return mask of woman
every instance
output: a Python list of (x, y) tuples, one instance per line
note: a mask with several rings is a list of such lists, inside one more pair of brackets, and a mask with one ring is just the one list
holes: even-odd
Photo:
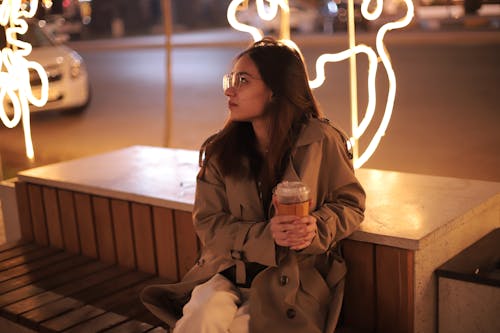
[[(333, 332), (337, 322), (343, 295), (343, 280), (346, 270), (337, 250), (338, 241), (350, 235), (363, 220), (365, 194), (354, 174), (345, 136), (323, 119), (308, 84), (307, 73), (300, 53), (269, 37), (257, 42), (237, 56), (230, 74), (224, 76), (224, 92), (228, 99), (229, 119), (221, 131), (207, 140), (200, 153), (204, 157), (198, 177), (193, 214), (195, 229), (203, 245), (201, 257), (179, 284), (146, 287), (142, 295), (143, 302), (152, 312), (175, 328), (174, 332), (309, 332)], [(312, 195), (309, 215), (301, 218), (294, 216), (275, 216), (272, 200), (272, 189), (283, 180), (304, 182), (310, 187)]]

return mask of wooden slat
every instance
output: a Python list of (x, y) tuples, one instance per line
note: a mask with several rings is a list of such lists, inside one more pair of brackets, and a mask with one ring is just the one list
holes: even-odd
[(349, 240), (343, 240), (343, 254), (345, 258), (348, 270), (345, 285), (345, 290), (342, 313), (342, 317), (344, 325), (358, 329), (370, 331), (375, 331), (376, 315), (375, 286), (374, 282), (375, 274), (375, 249), (373, 244)]
[[(116, 306), (116, 303), (124, 300), (123, 294), (129, 293), (133, 290), (138, 294), (139, 286), (145, 286), (144, 281), (148, 280), (150, 275), (138, 272), (129, 272), (120, 276), (92, 286), (72, 295), (70, 300), (76, 300), (84, 305), (80, 307), (78, 303), (70, 304), (68, 298), (64, 298), (33, 310), (29, 315), (30, 319), (36, 322), (40, 321), (49, 314), (53, 317), (49, 321), (53, 323), (58, 321), (60, 317), (64, 318), (71, 317), (72, 318), (71, 326), (86, 322), (93, 322), (92, 320), (95, 316), (95, 312), (89, 312), (89, 306), (104, 310), (109, 307)], [(93, 332), (102, 329), (110, 327), (118, 323), (114, 321), (110, 323), (106, 321), (98, 320), (99, 324), (93, 323), (91, 327), (83, 323), (79, 329), (85, 328), (89, 332)], [(120, 322), (128, 320), (125, 316), (120, 316)], [(54, 317), (57, 311), (61, 311), (61, 315)], [(45, 326), (42, 323), (42, 327), (50, 328), (50, 323)], [(68, 308), (63, 307), (67, 304)], [(56, 330), (55, 325), (52, 329)], [(115, 315), (111, 318), (117, 318)], [(23, 315), (24, 318), (28, 317)]]
[(136, 265), (136, 261), (134, 247), (134, 241), (132, 231), (130, 210), (128, 202), (121, 200), (111, 200), (113, 225), (115, 233), (116, 249), (119, 266), (120, 265), (128, 268), (135, 269)]
[(21, 239), (20, 240), (12, 241), (4, 243), (0, 245), (0, 253), (4, 252), (5, 251), (9, 251), (15, 248), (26, 245), (30, 244), (31, 243), (25, 240)]
[(11, 249), (7, 249), (1, 252), (0, 253), (0, 271), (1, 271), (3, 267), (1, 261), (4, 261), (36, 250), (40, 248), (40, 247), (33, 243), (29, 244), (26, 244), (21, 246), (17, 246)]
[[(18, 302), (27, 299), (36, 295), (44, 294), (48, 290), (54, 288), (58, 288), (74, 280), (86, 278), (89, 274), (101, 271), (105, 268), (104, 264), (97, 262), (94, 262), (85, 264), (63, 274), (47, 278), (25, 286), (21, 288), (15, 289), (0, 296), (0, 306), (4, 306)], [(42, 295), (37, 298), (43, 298), (47, 296)], [(27, 301), (31, 303), (31, 300)]]
[(66, 250), (72, 253), (79, 254), (80, 252), (80, 242), (78, 234), (78, 228), (76, 220), (75, 211), (74, 201), (72, 192), (65, 190), (58, 190), (58, 196), (60, 207), (60, 215), (62, 223), (61, 223), (63, 235), (64, 242), (64, 246)]
[[(0, 294), (25, 286), (51, 276), (66, 272), (69, 269), (87, 263), (89, 258), (77, 256), (76, 258), (68, 253), (61, 254), (62, 260), (57, 262), (46, 260), (45, 261), (44, 265), (37, 268), (30, 267), (30, 270), (25, 274), (16, 278), (10, 279), (1, 283), (0, 284)], [(52, 258), (51, 259), (57, 258), (54, 255), (46, 259)]]
[(56, 190), (53, 188), (43, 187), (42, 191), (43, 197), (43, 201), (45, 206), (45, 210), (48, 233), (49, 242), (51, 246), (59, 248), (64, 248), (64, 244), (61, 226), (59, 212), (59, 208)]
[(39, 325), (43, 322), (54, 318), (62, 314), (81, 307), (85, 306), (85, 303), (79, 300), (68, 297), (66, 297), (56, 301), (48, 303), (29, 311), (23, 313), (18, 319), (19, 323), (31, 329), (35, 330), (39, 330)]
[(99, 332), (105, 329), (110, 328), (118, 324), (126, 321), (127, 317), (114, 313), (110, 312), (106, 312), (101, 315), (85, 321), (65, 331), (65, 333), (78, 333)]
[[(48, 303), (63, 299), (66, 296), (71, 296), (74, 294), (78, 294), (87, 289), (123, 275), (123, 271), (115, 268), (109, 268), (104, 270), (100, 270), (83, 277), (76, 276), (73, 274), (70, 279), (68, 278), (69, 274), (62, 276), (64, 284), (52, 289), (44, 286), (45, 292), (36, 294), (32, 296), (22, 298), (18, 301), (2, 308), (3, 315), (13, 320), (17, 320), (17, 316), (22, 313), (32, 310)], [(101, 264), (98, 262), (93, 262), (96, 264)]]
[(413, 272), (413, 252), (388, 246), (376, 245), (375, 249), (376, 257), (376, 278), (377, 310), (377, 332), (396, 333), (413, 332), (413, 295), (414, 291), (413, 284), (414, 279)]
[[(22, 314), (19, 320), (20, 323), (33, 329), (37, 329), (40, 323), (56, 317), (67, 312), (83, 307), (90, 300), (81, 298), (79, 299), (74, 298), (79, 296), (74, 294), (73, 297), (68, 297), (49, 303)], [(92, 301), (93, 305), (97, 307), (108, 311), (121, 304), (127, 304), (130, 300), (134, 298), (138, 299), (139, 292), (147, 285), (158, 280), (147, 280), (138, 284), (130, 286), (108, 296), (103, 297), (96, 301)], [(131, 283), (129, 279), (127, 283)]]
[(153, 274), (157, 274), (155, 250), (153, 225), (151, 210), (151, 207), (147, 205), (136, 203), (132, 203), (131, 207), (132, 209), (132, 223), (135, 242), (135, 250), (137, 261), (137, 269), (141, 271)]
[(52, 319), (45, 322), (40, 325), (40, 332), (50, 333), (61, 332), (76, 325), (85, 321), (96, 317), (106, 312), (91, 305), (85, 305), (78, 311), (71, 311), (62, 315)]
[(89, 195), (80, 193), (74, 193), (75, 205), (78, 228), (80, 238), (80, 242), (82, 254), (94, 258), (98, 258), (98, 254), (95, 230), (94, 226), (92, 209), (90, 197)]
[(10, 309), (5, 310), (4, 308), (7, 308), (18, 302), (22, 301), (27, 298), (44, 293), (45, 289), (41, 287), (37, 286), (33, 284), (31, 284), (15, 290), (10, 292), (6, 293), (0, 297), (0, 307), (2, 307), (1, 311), (3, 316), (11, 319), (12, 320), (16, 321), (15, 314), (9, 317)]
[(158, 274), (159, 276), (167, 278), (173, 281), (179, 281), (180, 278), (178, 269), (176, 246), (174, 222), (172, 209), (160, 207), (153, 207), (154, 234), (155, 240)]
[(153, 277), (148, 277), (138, 281), (140, 283), (132, 284), (128, 287), (117, 292), (109, 296), (100, 299), (94, 302), (94, 305), (98, 307), (109, 311), (113, 311), (117, 308), (128, 304), (135, 301), (139, 301), (139, 296), (141, 291), (147, 286), (152, 284), (165, 283), (165, 280), (161, 280), (157, 278)]
[(194, 265), (199, 252), (197, 236), (196, 236), (192, 220), (192, 214), (188, 212), (174, 210), (174, 215), (176, 235), (177, 252), (180, 278), (182, 278), (187, 271)]
[(37, 185), (28, 184), (28, 191), (30, 207), (31, 214), (33, 226), (34, 239), (36, 243), (44, 246), (48, 246), (49, 242), (44, 210), (42, 192), (41, 187)]
[(93, 208), (95, 220), (95, 224), (100, 260), (107, 263), (116, 263), (117, 261), (115, 247), (114, 233), (111, 215), (111, 208), (109, 199), (101, 197), (92, 197)]
[(147, 312), (149, 312), (142, 303), (139, 297), (141, 290), (148, 285), (166, 283), (166, 279), (151, 278), (133, 286), (133, 287), (125, 289), (108, 297), (102, 299), (97, 302), (93, 303), (96, 307), (121, 315), (127, 318), (134, 318)]
[(135, 320), (129, 320), (110, 329), (106, 330), (105, 330), (101, 333), (141, 333), (146, 332), (152, 329), (154, 327), (153, 326), (147, 323), (142, 322)]
[(148, 279), (149, 279), (150, 275), (145, 273), (135, 271), (125, 272), (124, 270), (123, 274), (119, 275), (112, 279), (104, 281), (87, 289), (74, 294), (70, 297), (81, 300), (88, 303), (91, 302), (98, 303), (99, 301), (106, 302), (102, 300), (109, 297), (115, 293), (121, 292), (122, 290), (130, 288)]
[[(16, 289), (14, 288), (20, 284), (14, 282), (19, 280), (26, 279), (32, 282), (32, 275), (37, 275), (38, 270), (42, 269), (49, 265), (54, 265), (69, 258), (71, 256), (67, 253), (63, 252), (50, 252), (45, 256), (37, 260), (24, 264), (17, 266), (7, 270), (2, 271), (1, 275), (5, 282), (0, 282), (0, 286), (6, 291), (10, 290), (5, 286), (9, 285), (13, 287), (10, 289)], [(12, 279), (11, 276), (16, 276)]]
[(28, 192), (27, 184), (23, 182), (16, 182), (15, 187), (16, 197), (18, 209), (18, 213), (20, 225), (21, 236), (23, 240), (30, 241), (34, 240), (33, 227), (31, 219), (31, 215)]
[[(38, 260), (48, 258), (53, 255), (60, 251), (56, 249), (46, 248), (42, 248), (38, 250), (30, 252), (26, 254), (13, 258), (6, 260), (1, 263), (1, 266), (3, 270), (0, 276), (0, 282), (19, 276), (24, 274), (35, 267), (39, 267), (39, 265), (43, 265), (43, 261)], [(29, 266), (25, 265), (29, 263)]]

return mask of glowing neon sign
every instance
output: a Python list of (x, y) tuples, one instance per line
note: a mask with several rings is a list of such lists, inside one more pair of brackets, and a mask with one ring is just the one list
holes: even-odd
[[(1, 50), (0, 65), (1, 70), (0, 75), (0, 119), (6, 127), (12, 128), (18, 125), (22, 121), (24, 131), (26, 152), (28, 158), (33, 159), (34, 153), (30, 127), (30, 114), (29, 103), (39, 107), (45, 105), (48, 99), (48, 77), (43, 67), (38, 63), (34, 61), (29, 61), (25, 58), (32, 52), (32, 46), (28, 43), (17, 39), (17, 34), (24, 35), (27, 31), (28, 25), (25, 19), (33, 17), (37, 10), (38, 4), (38, 0), (30, 0), (27, 5), (27, 1), (17, 0), (4, 0), (0, 6), (0, 24), (5, 28), (6, 40), (9, 47), (5, 47)], [(30, 85), (30, 70), (35, 71), (41, 80), (41, 90), (39, 98), (34, 95)], [(5, 107), (7, 104), (12, 104), (12, 118), (8, 117)]]
[[(367, 54), (369, 64), (368, 71), (368, 101), (364, 117), (361, 122), (352, 124), (352, 131), (351, 144), (356, 147), (354, 159), (354, 168), (360, 168), (372, 156), (387, 128), (391, 117), (394, 104), (396, 89), (396, 77), (383, 41), (386, 33), (391, 30), (403, 28), (411, 22), (414, 14), (414, 7), (411, 0), (404, 0), (407, 7), (406, 15), (398, 21), (385, 23), (378, 31), (376, 37), (376, 53), (372, 48), (362, 44), (355, 45), (354, 36), (350, 36), (350, 48), (339, 53), (323, 54), (316, 60), (316, 78), (310, 81), (310, 85), (313, 89), (322, 85), (326, 78), (324, 66), (329, 62), (337, 62), (352, 58), (361, 53)], [(380, 124), (374, 136), (360, 157), (357, 153), (358, 139), (363, 135), (373, 118), (376, 105), (376, 77), (379, 60), (386, 70), (389, 82), (389, 87), (385, 111)], [(265, 9), (264, 0), (256, 0), (257, 10), (260, 17), (265, 20), (270, 20), (276, 18), (279, 7), (286, 14), (282, 16), (288, 23), (289, 8), (287, 0), (266, 0), (268, 9)], [(252, 26), (239, 22), (236, 17), (236, 10), (247, 0), (233, 0), (228, 7), (227, 15), (229, 24), (237, 30), (250, 33), (255, 41), (262, 39), (263, 35), (262, 31)], [(377, 0), (372, 12), (368, 10), (371, 0), (363, 0), (361, 7), (362, 15), (369, 20), (374, 20), (380, 17), (383, 7), (383, 0)], [(289, 38), (289, 29), (283, 33), (283, 24), (280, 36), (282, 40), (292, 46), (299, 48)], [(352, 119), (357, 119), (357, 107), (350, 111), (356, 114)], [(351, 72), (355, 81), (356, 74)]]

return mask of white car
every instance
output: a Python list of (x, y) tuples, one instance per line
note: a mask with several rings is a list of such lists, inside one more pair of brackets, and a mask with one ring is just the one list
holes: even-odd
[[(61, 110), (75, 112), (81, 112), (88, 106), (91, 96), (89, 79), (85, 64), (81, 56), (75, 51), (68, 47), (57, 42), (38, 25), (38, 21), (29, 21), (28, 31), (23, 35), (18, 35), (18, 39), (28, 42), (33, 46), (32, 51), (26, 59), (38, 62), (45, 70), (48, 77), (49, 85), (48, 102), (42, 107), (37, 107), (30, 104), (30, 111), (35, 112), (51, 110)], [(30, 71), (30, 83), (35, 96), (40, 96), (41, 81), (36, 71)], [(0, 49), (6, 47), (5, 32), (3, 26), (0, 26)], [(11, 101), (5, 97), (3, 101), (8, 116), (13, 114)], [(1, 71), (5, 71), (4, 67)]]
[[(317, 30), (320, 19), (319, 12), (317, 7), (298, 1), (289, 1), (290, 15), (290, 30), (305, 33), (310, 33)], [(272, 21), (263, 20), (258, 14), (255, 2), (254, 1), (249, 4), (248, 8), (237, 12), (237, 19), (242, 23), (250, 25), (261, 29), (264, 33), (273, 32), (280, 32), (280, 21), (279, 14)]]

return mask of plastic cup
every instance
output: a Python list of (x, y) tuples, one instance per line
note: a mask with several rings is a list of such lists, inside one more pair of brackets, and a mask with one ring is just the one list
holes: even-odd
[(277, 215), (294, 215), (299, 217), (303, 217), (309, 215), (310, 197), (310, 190), (308, 186), (301, 182), (294, 182), (284, 181), (277, 185), (274, 192), (275, 198), (275, 202), (274, 202)]

